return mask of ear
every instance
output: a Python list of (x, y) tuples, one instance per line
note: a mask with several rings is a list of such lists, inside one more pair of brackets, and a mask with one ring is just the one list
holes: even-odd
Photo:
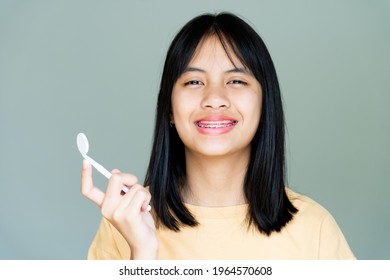
[(169, 123), (170, 127), (174, 127), (175, 126), (174, 117), (173, 119), (173, 115), (171, 112), (170, 117), (170, 122)]

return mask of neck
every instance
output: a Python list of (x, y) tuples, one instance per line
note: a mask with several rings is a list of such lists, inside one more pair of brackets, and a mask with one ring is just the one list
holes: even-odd
[(183, 196), (184, 202), (195, 205), (213, 207), (220, 207), (246, 204), (243, 185), (249, 161), (250, 150), (230, 155), (207, 157), (186, 151), (186, 163), (187, 183), (183, 190)]

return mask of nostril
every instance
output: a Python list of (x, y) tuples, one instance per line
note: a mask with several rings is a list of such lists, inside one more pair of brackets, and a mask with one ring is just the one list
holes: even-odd
[(211, 109), (215, 109), (216, 111), (216, 109), (227, 108), (229, 107), (229, 103), (228, 102), (224, 102), (218, 101), (219, 102), (214, 101), (210, 101), (208, 102), (204, 102), (202, 107)]

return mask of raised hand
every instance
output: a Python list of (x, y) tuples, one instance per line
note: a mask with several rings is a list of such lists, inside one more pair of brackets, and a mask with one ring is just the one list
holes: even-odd
[[(122, 173), (118, 170), (113, 170), (107, 188), (105, 192), (94, 186), (92, 178), (92, 165), (87, 161), (83, 159), (83, 164), (81, 180), (81, 193), (101, 208), (101, 213), (122, 235), (128, 243), (131, 251), (131, 259), (156, 259), (158, 244), (154, 221), (152, 215), (147, 209), (152, 196), (145, 187), (137, 183), (137, 178), (131, 174)], [(129, 190), (125, 195), (121, 194), (122, 186), (127, 186)]]

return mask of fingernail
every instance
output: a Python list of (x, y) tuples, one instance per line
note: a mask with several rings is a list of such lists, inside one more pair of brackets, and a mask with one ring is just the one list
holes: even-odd
[(83, 159), (82, 166), (82, 167), (84, 170), (88, 168), (90, 164), (87, 160)]

